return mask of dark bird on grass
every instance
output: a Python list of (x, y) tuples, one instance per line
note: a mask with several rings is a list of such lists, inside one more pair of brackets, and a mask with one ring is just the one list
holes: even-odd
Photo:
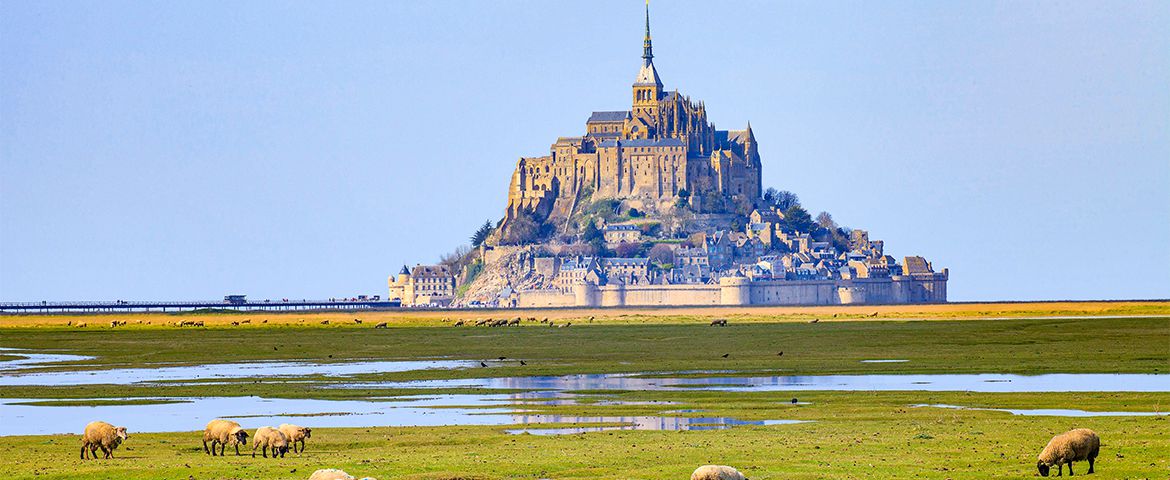
[(797, 404), (798, 403), (798, 399), (794, 397), (794, 398), (791, 399), (791, 403), (793, 404)]
[(481, 361), (480, 364), (481, 367), (487, 367), (488, 365), (484, 362)]
[(506, 359), (508, 357), (501, 356), (497, 358), (499, 359), (498, 360), (502, 361)]
[(333, 355), (331, 354), (327, 356), (329, 357), (327, 358), (333, 358)]
[(722, 355), (722, 358), (727, 358), (729, 357), (729, 353), (726, 353)]
[(520, 363), (521, 366), (525, 366), (528, 364), (525, 361), (521, 360)]
[(274, 346), (273, 349), (275, 351), (279, 350), (278, 349), (278, 348)]
[(777, 356), (783, 356), (784, 352), (782, 351), (781, 351), (777, 353)]

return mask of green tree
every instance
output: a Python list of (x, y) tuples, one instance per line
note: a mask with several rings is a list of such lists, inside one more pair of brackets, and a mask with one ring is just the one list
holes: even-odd
[(487, 219), (473, 234), (470, 239), (472, 247), (479, 247), (488, 237), (493, 229), (491, 222)]
[(783, 222), (785, 227), (791, 230), (802, 232), (811, 232), (815, 224), (807, 211), (799, 205), (793, 205), (784, 211), (784, 217)]
[(678, 208), (685, 208), (689, 206), (690, 191), (684, 189), (680, 189), (677, 193), (678, 200), (677, 198), (675, 205)]

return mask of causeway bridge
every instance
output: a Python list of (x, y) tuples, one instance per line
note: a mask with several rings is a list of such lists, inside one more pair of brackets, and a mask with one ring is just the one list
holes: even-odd
[(209, 309), (245, 311), (299, 311), (332, 310), (343, 311), (388, 309), (399, 308), (402, 304), (397, 300), (339, 298), (322, 300), (293, 299), (232, 301), (224, 300), (161, 301), (127, 301), (123, 300), (103, 301), (50, 301), (28, 302), (0, 302), (0, 313), (59, 313), (146, 312), (150, 311), (175, 312)]

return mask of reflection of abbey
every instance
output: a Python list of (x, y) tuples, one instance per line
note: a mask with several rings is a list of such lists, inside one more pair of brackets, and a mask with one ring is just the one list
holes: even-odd
[(840, 226), (824, 211), (814, 221), (792, 192), (763, 191), (759, 146), (749, 123), (744, 130), (717, 130), (707, 119), (706, 105), (665, 89), (653, 63), (648, 11), (642, 61), (632, 86), (630, 110), (593, 112), (586, 121), (583, 135), (558, 138), (546, 156), (520, 158), (512, 175), (504, 218), (493, 227), (490, 222), (476, 232), (475, 250), (446, 257), (443, 264), (406, 269), (388, 281), (390, 299), (400, 299), (405, 306), (474, 306), (529, 307), (702, 305), (804, 305), (920, 303), (946, 302), (949, 270), (935, 271), (930, 261), (918, 256), (895, 257), (886, 254), (883, 241), (870, 239), (868, 231)]
[(653, 63), (648, 14), (643, 61), (632, 87), (632, 107), (629, 111), (595, 111), (586, 121), (584, 136), (558, 138), (546, 156), (519, 159), (512, 177), (506, 215), (510, 220), (522, 209), (529, 209), (541, 217), (568, 218), (581, 191), (591, 192), (600, 197), (624, 200), (627, 205), (643, 211), (660, 211), (675, 205), (681, 191), (694, 211), (731, 211), (737, 206), (749, 210), (761, 197), (761, 166), (756, 141), (750, 128), (734, 131), (718, 130), (708, 121), (705, 105), (673, 91), (665, 91)]

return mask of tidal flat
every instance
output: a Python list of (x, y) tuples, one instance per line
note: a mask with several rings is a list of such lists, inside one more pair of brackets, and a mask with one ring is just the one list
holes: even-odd
[[(572, 320), (572, 328), (550, 328), (527, 320), (519, 327), (454, 327), (439, 320), (373, 329), (369, 322), (323, 325), (309, 313), (303, 323), (237, 326), (214, 319), (208, 329), (134, 323), (146, 316), (77, 316), (90, 325), (15, 327), (0, 316), (0, 347), (17, 368), (0, 367), (0, 396), (6, 405), (78, 419), (72, 434), (0, 436), (1, 459), (9, 478), (307, 478), (317, 468), (338, 467), (358, 475), (386, 478), (687, 478), (695, 466), (706, 463), (734, 464), (752, 478), (1017, 478), (1034, 474), (1035, 456), (1051, 436), (1074, 427), (1094, 428), (1103, 437), (1098, 473), (1108, 479), (1163, 476), (1169, 467), (1170, 316), (1124, 318), (996, 318), (995, 320), (832, 319), (733, 322), (728, 327), (710, 327), (703, 318), (633, 322), (629, 317)], [(237, 415), (237, 421), (249, 429), (285, 421), (316, 427), (307, 452), (280, 460), (203, 455), (199, 434), (204, 416)], [(131, 437), (111, 460), (83, 461), (77, 458), (85, 413), (102, 414), (124, 408)], [(199, 417), (158, 427), (133, 425), (134, 413), (198, 406)], [(907, 387), (836, 389), (831, 384), (806, 381), (840, 376), (910, 380)], [(966, 375), (987, 387), (928, 387), (943, 376)], [(277, 408), (249, 415), (247, 403), (267, 399), (312, 408)], [(759, 387), (761, 379), (807, 378), (800, 389)], [(337, 406), (377, 406), (365, 418), (403, 417), (403, 424), (364, 419)], [(580, 378), (636, 379), (634, 381), (561, 383), (552, 390), (538, 380)], [(1142, 379), (1146, 388), (1110, 384), (1101, 378)], [(128, 327), (96, 328), (114, 318), (128, 320)], [(68, 355), (31, 362), (26, 355)], [(1021, 387), (1048, 378), (1047, 388)], [(249, 365), (257, 368), (224, 368), (223, 365)]]

